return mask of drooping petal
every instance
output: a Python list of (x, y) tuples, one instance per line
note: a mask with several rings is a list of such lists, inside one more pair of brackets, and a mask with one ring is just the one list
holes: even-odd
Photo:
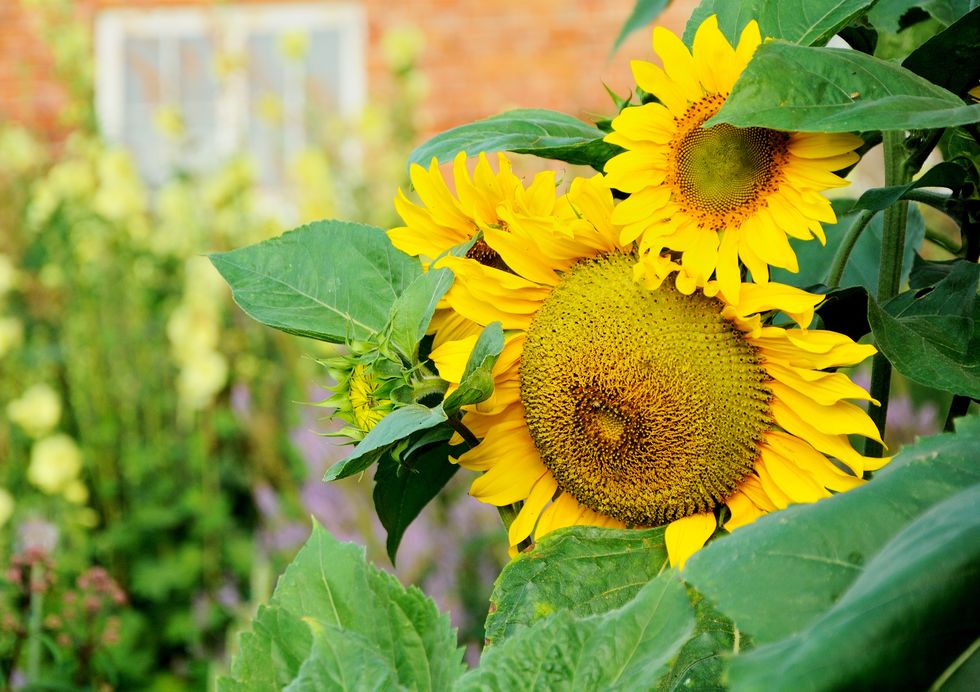
[(688, 558), (702, 548), (717, 528), (717, 521), (712, 511), (688, 516), (671, 522), (666, 528), (664, 537), (669, 560), (672, 567), (682, 569)]

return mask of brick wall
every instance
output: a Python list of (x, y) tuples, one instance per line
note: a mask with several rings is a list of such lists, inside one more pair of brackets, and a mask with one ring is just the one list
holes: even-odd
[[(388, 29), (412, 24), (420, 29), (427, 40), (420, 65), (430, 86), (423, 119), (428, 134), (514, 107), (538, 107), (556, 109), (586, 118), (591, 114), (608, 112), (610, 103), (602, 87), (603, 82), (623, 94), (630, 88), (629, 58), (651, 58), (648, 32), (637, 32), (611, 59), (608, 51), (635, 0), (363, 0), (368, 22), (368, 91), (383, 85), (384, 62), (377, 42)], [(19, 0), (0, 0), (0, 118), (24, 123), (55, 137), (58, 133), (58, 113), (65, 100), (63, 89), (54, 81), (52, 60), (39, 35), (36, 19), (23, 9)], [(76, 0), (76, 15), (90, 26), (98, 9), (112, 7), (200, 5), (190, 0)], [(679, 32), (695, 0), (675, 0), (660, 22)]]

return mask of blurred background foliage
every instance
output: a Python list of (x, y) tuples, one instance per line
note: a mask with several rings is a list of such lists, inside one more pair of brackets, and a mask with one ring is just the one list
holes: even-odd
[[(312, 513), (336, 535), (367, 544), (369, 557), (390, 569), (367, 478), (328, 487), (319, 482), (324, 469), (346, 451), (319, 433), (330, 430), (322, 409), (302, 404), (326, 398), (327, 375), (316, 359), (333, 353), (329, 346), (268, 330), (235, 309), (226, 287), (203, 253), (241, 247), (314, 219), (343, 216), (382, 226), (394, 225), (393, 192), (408, 181), (404, 162), (416, 138), (415, 108), (425, 86), (415, 67), (421, 39), (407, 28), (384, 38), (391, 86), (387, 103), (373, 103), (353, 122), (315, 113), (322, 126), (315, 141), (290, 162), (288, 184), (270, 194), (247, 156), (234, 156), (202, 174), (178, 169), (153, 188), (142, 181), (129, 154), (100, 140), (94, 127), (91, 52), (86, 29), (74, 21), (67, 3), (33, 2), (73, 103), (61, 114), (71, 132), (63, 142), (45, 142), (15, 124), (0, 123), (0, 563), (6, 576), (0, 590), (0, 686), (23, 686), (175, 689), (203, 689), (228, 662), (238, 630), (270, 594), (276, 578), (308, 535)], [(504, 557), (494, 512), (475, 503), (452, 503), (463, 487), (457, 483), (410, 531), (399, 559), (398, 576), (422, 587), (456, 615), (461, 639), (478, 651), (489, 589)], [(154, 122), (176, 151), (190, 145), (179, 110), (160, 108)], [(288, 60), (304, 54), (302, 35), (283, 36), (278, 46)], [(277, 104), (264, 108), (274, 126)]]

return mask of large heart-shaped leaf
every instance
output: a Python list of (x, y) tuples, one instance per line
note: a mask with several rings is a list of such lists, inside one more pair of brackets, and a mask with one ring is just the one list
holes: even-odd
[(249, 316), (262, 323), (289, 333), (335, 343), (372, 339), (385, 328), (392, 305), (405, 288), (421, 274), (419, 262), (395, 249), (381, 229), (361, 224), (330, 220), (317, 222), (286, 233), (280, 237), (228, 252), (210, 254), (209, 258), (231, 287), (234, 299)]
[(708, 127), (722, 122), (741, 127), (758, 126), (791, 131), (826, 132), (921, 129), (935, 128), (980, 122), (980, 105), (965, 105), (959, 97), (900, 66), (853, 50), (805, 47), (780, 41), (774, 41), (760, 46), (733, 88), (731, 94), (717, 114), (705, 123)]
[(757, 20), (763, 37), (782, 39), (803, 45), (822, 45), (839, 30), (874, 4), (874, 0), (743, 0), (737, 3), (726, 0), (703, 0), (692, 13), (685, 30), (684, 42), (692, 46), (696, 30), (704, 20), (713, 14), (717, 14), (719, 28), (732, 44), (736, 44), (743, 28), (751, 20)]

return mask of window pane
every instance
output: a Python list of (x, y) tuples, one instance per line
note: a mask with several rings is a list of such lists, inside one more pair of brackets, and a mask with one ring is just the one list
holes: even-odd
[(337, 30), (316, 30), (310, 34), (310, 47), (306, 62), (306, 93), (309, 111), (315, 111), (321, 114), (336, 112), (339, 103), (341, 74), (340, 59), (340, 37)]
[(125, 93), (124, 97), (126, 104), (139, 103), (159, 103), (162, 99), (160, 42), (157, 38), (127, 37), (124, 42), (123, 54), (125, 75), (124, 84)]
[(283, 119), (286, 73), (285, 59), (278, 47), (278, 36), (273, 33), (257, 33), (250, 36), (247, 43), (247, 69), (249, 100), (247, 145), (250, 156), (254, 159), (261, 183), (267, 186), (274, 186), (282, 181), (285, 162)]

